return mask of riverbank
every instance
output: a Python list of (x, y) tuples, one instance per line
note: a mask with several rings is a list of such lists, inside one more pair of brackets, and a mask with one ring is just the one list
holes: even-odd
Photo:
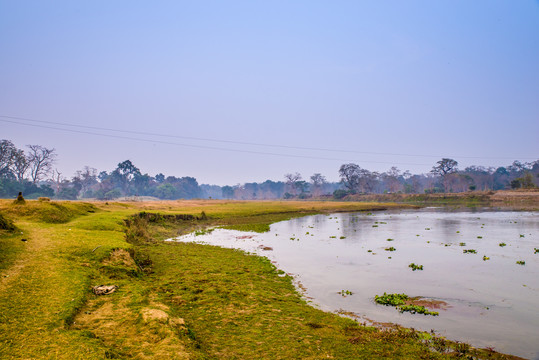
[[(475, 350), (464, 344), (456, 344), (408, 329), (396, 328), (384, 331), (311, 307), (297, 292), (290, 277), (281, 273), (266, 259), (233, 250), (195, 244), (165, 243), (164, 238), (217, 225), (235, 229), (264, 231), (270, 223), (311, 214), (350, 211), (369, 211), (403, 207), (395, 204), (336, 202), (311, 202), (171, 201), (132, 203), (101, 203), (28, 201), (23, 205), (13, 205), (11, 201), (0, 201), (0, 213), (14, 221), (17, 231), (0, 230), (0, 357), (4, 359), (94, 359), (117, 358), (154, 359), (276, 359), (441, 358), (471, 355), (482, 358), (516, 358), (485, 351)], [(91, 287), (102, 284), (119, 286), (111, 295), (94, 295)]]
[(464, 206), (471, 207), (484, 206), (516, 210), (526, 210), (535, 211), (539, 210), (539, 189), (523, 189), (521, 190), (478, 191), (459, 193), (445, 193), (423, 194), (402, 194), (398, 193), (392, 194), (358, 194), (346, 196), (343, 200), (349, 201), (382, 202), (392, 202), (402, 204), (413, 204), (423, 206)]

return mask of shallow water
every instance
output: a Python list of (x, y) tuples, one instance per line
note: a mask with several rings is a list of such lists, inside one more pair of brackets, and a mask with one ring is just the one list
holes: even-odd
[[(529, 358), (539, 357), (539, 253), (534, 254), (534, 248), (539, 248), (539, 213), (479, 210), (473, 211), (449, 211), (441, 209), (428, 208), (393, 212), (351, 213), (310, 216), (273, 224), (269, 233), (262, 234), (248, 233), (218, 229), (207, 235), (180, 237), (180, 241), (195, 241), (239, 249), (269, 257), (281, 269), (293, 275), (305, 290), (305, 295), (320, 308), (329, 311), (346, 310), (366, 320), (395, 323), (427, 331), (433, 329), (439, 334), (453, 340), (465, 341), (477, 347), (491, 347), (499, 351)], [(400, 293), (445, 301), (448, 309), (437, 310), (441, 314), (435, 317), (408, 313), (400, 314), (395, 308), (378, 305), (373, 300), (374, 296), (385, 293)], [(423, 265), (424, 271), (413, 271), (407, 266), (411, 263)], [(343, 296), (338, 293), (344, 290), (352, 291), (352, 296)], [(463, 253), (464, 249), (475, 249), (477, 253)], [(516, 261), (525, 261), (525, 265), (517, 265)], [(262, 246), (269, 247), (273, 250), (263, 250)], [(392, 246), (396, 251), (385, 251)]]

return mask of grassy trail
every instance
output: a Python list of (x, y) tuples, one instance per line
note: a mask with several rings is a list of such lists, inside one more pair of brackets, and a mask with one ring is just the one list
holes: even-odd
[[(384, 331), (362, 326), (352, 320), (318, 310), (308, 305), (296, 292), (290, 277), (281, 275), (267, 259), (248, 255), (239, 251), (195, 244), (162, 243), (160, 239), (206, 226), (225, 225), (235, 228), (264, 230), (272, 222), (313, 213), (387, 208), (392, 205), (312, 202), (171, 202), (128, 204), (91, 204), (76, 202), (28, 202), (23, 206), (13, 206), (9, 201), (0, 201), (0, 212), (13, 220), (19, 229), (14, 232), (0, 231), (0, 359), (294, 359), (451, 358), (460, 354), (448, 345), (440, 352), (431, 352), (432, 342), (423, 334), (404, 329)], [(156, 213), (197, 215), (189, 220), (162, 217), (155, 221), (131, 221), (128, 229), (123, 221), (142, 211)], [(115, 284), (120, 288), (112, 295), (98, 296), (91, 293), (91, 287), (100, 284)], [(131, 242), (126, 242), (126, 233), (132, 235)], [(499, 354), (491, 358), (505, 358)]]

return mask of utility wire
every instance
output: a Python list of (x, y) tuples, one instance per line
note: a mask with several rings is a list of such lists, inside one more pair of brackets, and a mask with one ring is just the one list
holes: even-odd
[[(246, 150), (215, 147), (210, 146), (186, 144), (159, 140), (139, 138), (117, 135), (105, 134), (79, 130), (61, 128), (43, 125), (22, 123), (10, 120), (0, 119), (0, 121), (14, 124), (62, 131), (74, 133), (84, 134), (129, 140), (180, 146), (187, 147), (224, 151), (246, 153), (261, 155), (266, 155), (286, 157), (333, 161), (350, 162), (354, 161), (364, 163), (374, 163), (394, 165), (396, 164), (393, 162), (367, 161), (359, 161), (355, 160), (309, 156), (266, 152)], [(398, 163), (398, 165), (405, 165), (428, 166), (433, 164), (402, 163)]]
[[(301, 150), (318, 151), (361, 154), (373, 155), (396, 156), (435, 158), (443, 158), (448, 156), (416, 154), (392, 153), (376, 152), (361, 151), (342, 149), (319, 148), (311, 147), (304, 147), (284, 145), (247, 142), (228, 140), (207, 138), (193, 137), (165, 134), (159, 133), (143, 132), (121, 129), (117, 129), (91, 126), (41, 120), (4, 115), (0, 115), (3, 118), (48, 124), (103, 131), (109, 131), (121, 133), (141, 135), (184, 139), (189, 140), (204, 141), (243, 145), (258, 146)], [(458, 158), (477, 159), (500, 160), (512, 160), (516, 159), (531, 160), (535, 160), (535, 158), (527, 157), (490, 157), (468, 156), (454, 156)], [(25, 125), (30, 125), (22, 123), (11, 121), (13, 123)], [(418, 164), (410, 164), (413, 165), (420, 165)], [(8, 122), (7, 120), (0, 120)], [(58, 130), (58, 128), (53, 128)]]

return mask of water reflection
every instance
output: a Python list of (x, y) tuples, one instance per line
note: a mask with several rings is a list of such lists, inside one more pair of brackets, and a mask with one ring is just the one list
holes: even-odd
[[(410, 211), (341, 214), (311, 216), (274, 224), (267, 234), (254, 234), (253, 239), (238, 239), (240, 232), (217, 230), (207, 236), (184, 236), (183, 241), (203, 241), (217, 245), (239, 248), (266, 256), (275, 261), (281, 269), (296, 276), (307, 289), (307, 295), (322, 309), (330, 311), (347, 310), (364, 318), (384, 322), (394, 322), (428, 331), (433, 328), (448, 338), (471, 342), (474, 346), (493, 347), (497, 350), (526, 357), (538, 357), (536, 341), (539, 329), (539, 254), (534, 254), (534, 248), (539, 248), (539, 217), (537, 212), (465, 211), (444, 211), (432, 208)], [(437, 317), (399, 313), (392, 308), (376, 305), (373, 301), (374, 295), (385, 293), (402, 293), (442, 300), (450, 306)], [(411, 262), (425, 266), (423, 271), (412, 271), (408, 266)], [(338, 294), (341, 290), (350, 290), (354, 295), (345, 297)], [(272, 247), (274, 251), (261, 251), (260, 245)], [(515, 261), (525, 261), (525, 266), (517, 265)], [(477, 253), (464, 253), (463, 250), (475, 250)], [(396, 251), (386, 251), (393, 246)], [(506, 243), (505, 247), (498, 246), (502, 242)], [(484, 261), (483, 256), (490, 258)]]

